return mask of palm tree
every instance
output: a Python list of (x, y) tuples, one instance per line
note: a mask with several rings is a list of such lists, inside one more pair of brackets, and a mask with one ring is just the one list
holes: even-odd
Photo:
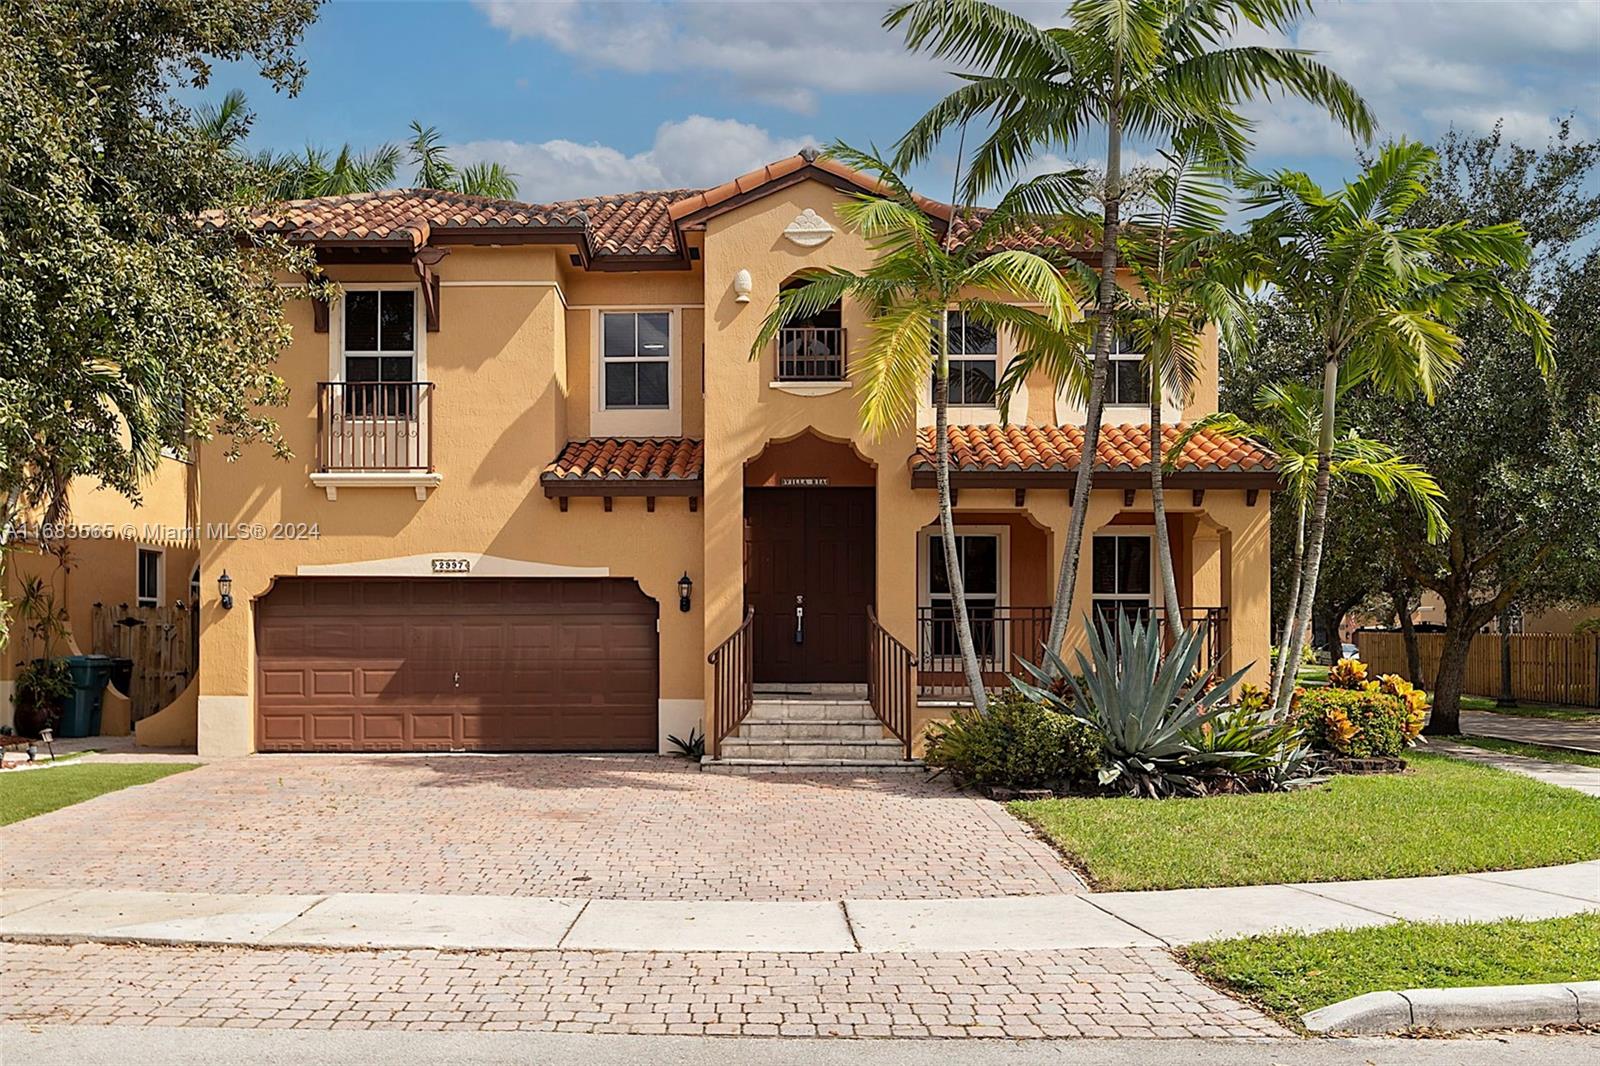
[(393, 186), (400, 160), (400, 149), (388, 143), (366, 153), (357, 154), (345, 143), (336, 154), (309, 145), (300, 153), (277, 154), (266, 150), (255, 157), (257, 170), (262, 174), (266, 200), (290, 200), (378, 191)]
[(1104, 126), (1107, 138), (1096, 327), (1084, 425), (1084, 442), (1063, 555), (1050, 638), (1051, 648), (1061, 647), (1070, 611), (1098, 441), (1111, 342), (1115, 332), (1120, 213), (1123, 196), (1122, 143), (1125, 132), (1146, 139), (1168, 139), (1184, 129), (1202, 129), (1234, 161), (1243, 162), (1251, 124), (1235, 108), (1245, 100), (1279, 91), (1323, 106), (1353, 134), (1369, 139), (1375, 122), (1365, 102), (1348, 82), (1301, 50), (1227, 43), (1243, 23), (1268, 31), (1284, 29), (1310, 8), (1308, 0), (1077, 0), (1068, 7), (1069, 25), (1042, 29), (1004, 8), (978, 0), (916, 0), (891, 10), (884, 20), (888, 28), (904, 27), (907, 45), (979, 69), (961, 76), (965, 83), (926, 113), (901, 140), (895, 163), (903, 168), (930, 155), (944, 132), (983, 117), (994, 127), (979, 148), (967, 181), (969, 199), (1015, 176), (1043, 148), (1071, 149), (1093, 127)]
[[(1167, 452), (1166, 462), (1175, 463), (1185, 444), (1200, 432), (1213, 431), (1256, 440), (1277, 456), (1279, 473), (1296, 510), (1296, 534), (1290, 582), (1291, 589), (1278, 658), (1270, 682), (1271, 697), (1276, 700), (1287, 678), (1292, 679), (1299, 660), (1287, 659), (1294, 611), (1303, 582), (1308, 508), (1314, 500), (1323, 409), (1320, 390), (1308, 383), (1290, 382), (1262, 386), (1253, 400), (1262, 420), (1251, 422), (1227, 411), (1208, 415), (1186, 428)], [(1393, 447), (1336, 426), (1329, 476), (1339, 482), (1361, 481), (1385, 504), (1403, 494), (1422, 517), (1429, 542), (1437, 542), (1449, 534), (1443, 492), (1434, 477), (1421, 466), (1406, 461)], [(1348, 380), (1339, 387), (1342, 394), (1350, 388)]]
[(1173, 565), (1165, 502), (1163, 459), (1159, 452), (1164, 432), (1164, 398), (1169, 393), (1186, 403), (1200, 377), (1200, 341), (1208, 323), (1215, 326), (1229, 344), (1238, 346), (1251, 331), (1252, 320), (1243, 295), (1242, 273), (1223, 226), (1228, 199), (1223, 180), (1225, 163), (1202, 136), (1181, 135), (1172, 150), (1160, 153), (1166, 165), (1150, 185), (1151, 210), (1133, 217), (1123, 234), (1121, 254), (1137, 284), (1122, 296), (1129, 309), (1127, 331), (1144, 355), (1143, 367), (1149, 389), (1152, 506), (1158, 562), (1169, 627), (1186, 628)]
[[(1026, 352), (1038, 347), (1058, 351), (1067, 344), (1063, 330), (1082, 313), (1067, 280), (1053, 264), (1037, 253), (1004, 248), (1007, 238), (1053, 219), (1082, 193), (1081, 175), (1075, 172), (1045, 175), (1010, 189), (995, 208), (971, 219), (977, 227), (959, 247), (954, 241), (954, 217), (940, 237), (926, 211), (892, 166), (877, 155), (836, 143), (827, 154), (877, 178), (882, 191), (858, 196), (840, 207), (840, 219), (869, 242), (877, 257), (872, 268), (860, 273), (838, 267), (806, 271), (803, 284), (782, 291), (752, 345), (751, 357), (757, 359), (787, 323), (816, 314), (847, 297), (863, 302), (871, 322), (872, 338), (853, 371), (862, 392), (861, 417), (864, 428), (877, 434), (913, 425), (932, 362), (934, 385), (936, 472), (942, 540), (958, 642), (974, 707), (984, 714), (988, 702), (970, 628), (953, 521), (948, 426), (950, 314), (953, 310), (970, 321), (1013, 332)], [(1044, 308), (1042, 312), (1002, 301), (1006, 296)]]
[[(1422, 196), (1437, 155), (1419, 143), (1403, 141), (1386, 146), (1355, 180), (1328, 194), (1303, 173), (1249, 174), (1240, 179), (1249, 204), (1266, 212), (1250, 224), (1252, 272), (1258, 282), (1276, 287), (1283, 302), (1308, 323), (1319, 344), (1323, 367), (1315, 481), (1308, 520), (1301, 588), (1291, 613), (1288, 645), (1280, 650), (1281, 674), (1293, 668), (1303, 648), (1319, 577), (1335, 453), (1337, 401), (1345, 372), (1350, 383), (1370, 380), (1380, 389), (1403, 397), (1421, 392), (1431, 403), (1436, 387), (1447, 380), (1462, 361), (1461, 339), (1450, 327), (1469, 311), (1485, 308), (1504, 317), (1513, 332), (1527, 337), (1538, 366), (1545, 375), (1554, 367), (1549, 349), (1550, 326), (1540, 313), (1515, 292), (1506, 275), (1525, 271), (1531, 253), (1521, 224), (1508, 223), (1474, 227), (1462, 222), (1420, 227), (1405, 226), (1405, 212)], [(1276, 706), (1283, 710), (1294, 686), (1280, 683)]]
[(419, 121), (413, 120), (411, 126), (413, 136), (407, 147), (418, 170), (413, 183), (419, 187), (506, 199), (516, 198), (518, 191), (515, 176), (501, 163), (480, 163), (459, 167), (449, 158), (436, 127), (423, 127)]

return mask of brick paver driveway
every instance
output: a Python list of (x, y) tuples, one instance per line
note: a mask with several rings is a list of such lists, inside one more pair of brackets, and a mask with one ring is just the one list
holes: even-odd
[(665, 758), (262, 756), (219, 762), (0, 829), (6, 886), (89, 886), (186, 892), (262, 893), (397, 892), (659, 899), (792, 900), (965, 897), (1072, 892), (1081, 886), (1052, 850), (996, 805), (920, 775), (721, 776)]
[(711, 1035), (1030, 1037), (1252, 1037), (1288, 1035), (1258, 1012), (1209, 988), (1164, 953), (1152, 949), (950, 954), (767, 954), (606, 952), (464, 953), (426, 951), (328, 952), (13, 944), (0, 962), (0, 1019), (31, 1024), (87, 1024), (316, 1029), (512, 1030)]

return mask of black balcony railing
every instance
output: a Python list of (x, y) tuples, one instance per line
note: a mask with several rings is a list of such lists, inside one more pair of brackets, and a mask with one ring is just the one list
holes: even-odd
[(433, 466), (431, 431), (433, 385), (429, 382), (321, 382), (318, 388), (318, 464), (322, 472), (432, 472)]
[(793, 327), (780, 330), (777, 341), (777, 380), (798, 382), (819, 381), (843, 381), (846, 375), (846, 330), (841, 327)]
[[(1039, 662), (1048, 637), (1053, 610), (1048, 607), (1000, 607), (980, 601), (967, 604), (975, 649), (986, 689), (1003, 689), (1011, 675), (1026, 676), (1020, 661)], [(952, 607), (947, 603), (917, 608), (917, 660), (919, 687), (922, 696), (959, 698), (967, 688)], [(1192, 607), (1183, 610), (1186, 626), (1205, 623), (1201, 663), (1208, 668), (1220, 667), (1228, 644), (1226, 607)], [(1160, 619), (1164, 631), (1168, 629), (1164, 607), (1129, 607), (1124, 603), (1112, 608), (1096, 607), (1101, 616), (1116, 608)]]

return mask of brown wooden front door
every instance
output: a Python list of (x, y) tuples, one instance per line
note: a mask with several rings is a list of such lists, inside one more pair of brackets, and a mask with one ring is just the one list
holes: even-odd
[(283, 578), (257, 605), (257, 742), (260, 751), (657, 751), (658, 661), (657, 606), (632, 580), (532, 578)]
[(875, 582), (875, 506), (872, 488), (751, 488), (746, 490), (746, 603), (754, 609), (754, 678), (755, 682), (806, 683), (856, 683), (867, 681), (868, 609), (872, 605)]

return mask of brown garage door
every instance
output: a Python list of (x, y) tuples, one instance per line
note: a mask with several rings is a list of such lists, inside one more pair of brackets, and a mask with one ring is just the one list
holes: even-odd
[(257, 605), (257, 741), (261, 751), (656, 751), (658, 690), (657, 607), (631, 580), (526, 578), (343, 579), (285, 578)]

